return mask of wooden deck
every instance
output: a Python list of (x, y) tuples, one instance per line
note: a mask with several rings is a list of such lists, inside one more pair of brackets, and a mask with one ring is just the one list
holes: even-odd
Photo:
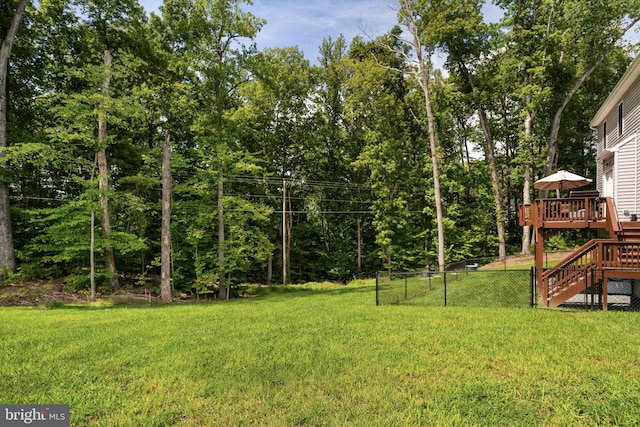
[(593, 197), (589, 198), (537, 199), (533, 204), (520, 206), (520, 213), (519, 217), (521, 226), (533, 226), (537, 228), (550, 229), (581, 228), (608, 228), (608, 220), (612, 217), (609, 213), (616, 209), (611, 198), (598, 198)]
[[(614, 199), (606, 197), (574, 197), (558, 199), (540, 199), (529, 205), (520, 206), (520, 226), (535, 226), (537, 279), (541, 298), (546, 306), (557, 306), (598, 282), (603, 289), (602, 302), (603, 309), (607, 309), (607, 292), (608, 280), (612, 278), (623, 278), (640, 279), (640, 222), (619, 221)], [(569, 256), (550, 269), (543, 269), (544, 239), (563, 228), (597, 228), (607, 230), (610, 239), (596, 239), (588, 242)]]

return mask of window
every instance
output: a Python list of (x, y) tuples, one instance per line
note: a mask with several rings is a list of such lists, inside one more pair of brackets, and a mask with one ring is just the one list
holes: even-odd
[(619, 136), (622, 135), (623, 131), (623, 105), (621, 102), (618, 107), (618, 134)]
[(606, 120), (603, 124), (603, 148), (606, 148), (607, 146), (607, 124)]

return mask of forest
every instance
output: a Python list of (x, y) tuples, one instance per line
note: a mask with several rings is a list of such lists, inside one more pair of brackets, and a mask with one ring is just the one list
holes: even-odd
[[(495, 25), (484, 21), (481, 0), (396, 0), (398, 24), (383, 35), (327, 38), (318, 46), (317, 63), (311, 63), (296, 46), (258, 50), (253, 39), (268, 22), (247, 12), (248, 0), (165, 0), (158, 13), (147, 14), (136, 0), (0, 0), (0, 262), (3, 278), (17, 275), (21, 280), (64, 277), (69, 289), (107, 292), (149, 281), (159, 284), (166, 301), (175, 289), (212, 289), (224, 297), (228, 287), (243, 283), (291, 283), (371, 277), (378, 270), (436, 269), (458, 260), (529, 252), (531, 244), (530, 230), (518, 226), (518, 206), (535, 198), (532, 182), (560, 168), (595, 178), (595, 136), (588, 123), (637, 53), (640, 0), (494, 0), (504, 15)], [(436, 57), (445, 59), (442, 68), (434, 66)]]

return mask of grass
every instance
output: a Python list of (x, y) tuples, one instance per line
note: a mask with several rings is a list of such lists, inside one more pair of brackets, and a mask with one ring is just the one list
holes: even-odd
[(344, 286), (325, 284), (289, 287), (285, 293), (276, 289), (263, 296), (227, 302), (148, 307), (135, 305), (63, 306), (52, 309), (32, 308), (0, 308), (0, 403), (69, 403), (71, 410), (71, 426), (152, 426), (321, 425), (352, 426), (459, 425), (495, 426), (640, 424), (640, 352), (640, 319), (637, 313), (613, 312), (569, 312), (522, 308), (429, 307), (392, 305), (376, 307), (373, 281)]

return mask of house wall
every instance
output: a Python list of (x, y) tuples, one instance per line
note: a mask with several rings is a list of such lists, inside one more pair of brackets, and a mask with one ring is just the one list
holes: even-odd
[(627, 143), (623, 143), (616, 155), (617, 165), (617, 177), (616, 206), (618, 210), (618, 216), (621, 221), (629, 220), (631, 214), (636, 214), (640, 213), (638, 202), (638, 144), (637, 138), (634, 134)]
[(613, 159), (614, 193), (618, 215), (621, 221), (629, 220), (632, 213), (640, 214), (640, 77), (622, 98), (623, 112), (623, 133), (619, 136), (618, 117), (618, 102), (606, 116), (607, 130), (606, 148), (604, 144), (604, 122), (598, 125), (597, 166), (596, 187), (603, 195), (604, 191), (603, 177), (604, 173), (604, 163)]

